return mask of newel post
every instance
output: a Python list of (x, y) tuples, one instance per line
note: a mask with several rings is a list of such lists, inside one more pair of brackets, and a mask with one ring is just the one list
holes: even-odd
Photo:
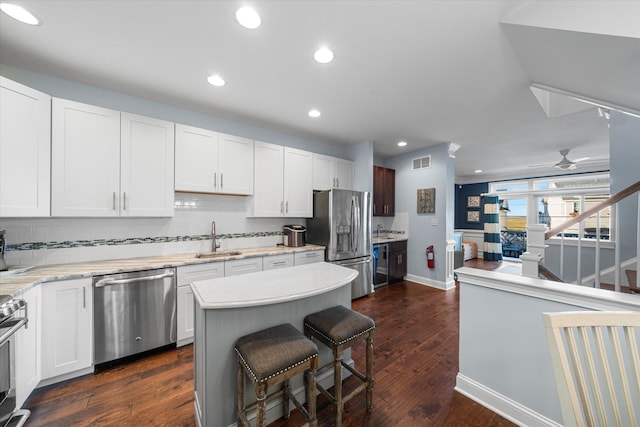
[(532, 224), (527, 226), (527, 251), (520, 256), (522, 263), (522, 275), (528, 277), (539, 278), (538, 269), (539, 263), (544, 260), (546, 247), (545, 240), (545, 234), (547, 230), (547, 226), (544, 224)]

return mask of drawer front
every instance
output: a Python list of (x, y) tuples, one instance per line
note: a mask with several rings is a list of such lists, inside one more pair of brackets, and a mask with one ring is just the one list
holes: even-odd
[(262, 257), (253, 257), (255, 258), (242, 259), (225, 261), (225, 276), (231, 276), (255, 272), (262, 271)]
[(224, 277), (225, 273), (225, 262), (211, 262), (213, 263), (198, 264), (194, 265), (182, 266), (177, 268), (177, 287), (185, 286), (195, 281), (204, 280), (221, 277)]
[(294, 265), (294, 254), (281, 254), (283, 255), (263, 256), (263, 269), (264, 271), (282, 268), (290, 267)]
[(320, 262), (324, 262), (324, 250), (316, 250), (318, 251), (296, 252), (294, 255), (294, 265), (301, 265)]

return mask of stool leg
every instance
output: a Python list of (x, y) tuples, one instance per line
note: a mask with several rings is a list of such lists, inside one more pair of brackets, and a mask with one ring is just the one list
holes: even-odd
[(238, 360), (237, 378), (237, 418), (239, 427), (245, 425), (242, 419), (241, 415), (244, 411), (244, 375), (243, 368), (242, 364)]
[(367, 411), (370, 412), (372, 411), (372, 402), (374, 382), (373, 373), (373, 332), (370, 332), (366, 339), (366, 376), (367, 380), (366, 399), (366, 403)]
[(257, 416), (256, 427), (266, 427), (266, 405), (267, 387), (267, 382), (262, 382), (255, 385), (257, 401)]
[(342, 413), (343, 409), (342, 394), (341, 366), (343, 349), (341, 348), (336, 348), (334, 355), (334, 395), (336, 415), (335, 416), (335, 427), (341, 427), (342, 423)]
[(318, 362), (318, 358), (316, 356), (311, 362), (311, 367), (305, 374), (306, 380), (307, 378), (306, 391), (307, 395), (306, 399), (308, 404), (309, 422), (309, 427), (317, 427), (316, 400), (316, 374)]
[(284, 419), (288, 419), (290, 414), (289, 407), (289, 380), (285, 381), (284, 382), (282, 386), (283, 390), (283, 411)]

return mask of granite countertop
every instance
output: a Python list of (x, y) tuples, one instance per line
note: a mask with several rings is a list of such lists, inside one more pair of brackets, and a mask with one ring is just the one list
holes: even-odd
[(94, 261), (78, 263), (36, 266), (19, 273), (0, 277), (0, 294), (6, 294), (16, 296), (21, 292), (29, 289), (36, 285), (46, 282), (90, 277), (100, 275), (161, 268), (168, 268), (188, 265), (227, 261), (231, 260), (317, 250), (324, 250), (324, 246), (307, 244), (301, 247), (272, 246), (242, 249), (236, 249), (240, 254), (236, 255), (222, 256), (214, 258), (196, 258), (194, 253), (168, 255), (136, 258)]
[(372, 240), (372, 244), (381, 244), (393, 242), (404, 241), (408, 240), (408, 238), (403, 234), (404, 235), (392, 236), (387, 236), (373, 237)]
[(221, 309), (260, 306), (285, 302), (306, 298), (331, 291), (349, 283), (356, 278), (359, 273), (355, 270), (325, 262), (308, 264), (290, 267), (285, 274), (280, 270), (271, 270), (192, 282), (191, 287), (200, 309)]

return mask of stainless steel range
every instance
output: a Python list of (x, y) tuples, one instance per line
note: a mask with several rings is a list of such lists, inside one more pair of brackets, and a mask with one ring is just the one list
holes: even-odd
[(14, 299), (8, 295), (0, 295), (0, 426), (4, 427), (7, 426), (15, 427), (22, 426), (30, 415), (30, 411), (26, 410), (16, 410), (15, 369), (15, 333), (27, 323), (27, 318), (17, 317), (17, 312), (23, 308), (26, 310), (26, 304), (24, 300), (18, 299)]

